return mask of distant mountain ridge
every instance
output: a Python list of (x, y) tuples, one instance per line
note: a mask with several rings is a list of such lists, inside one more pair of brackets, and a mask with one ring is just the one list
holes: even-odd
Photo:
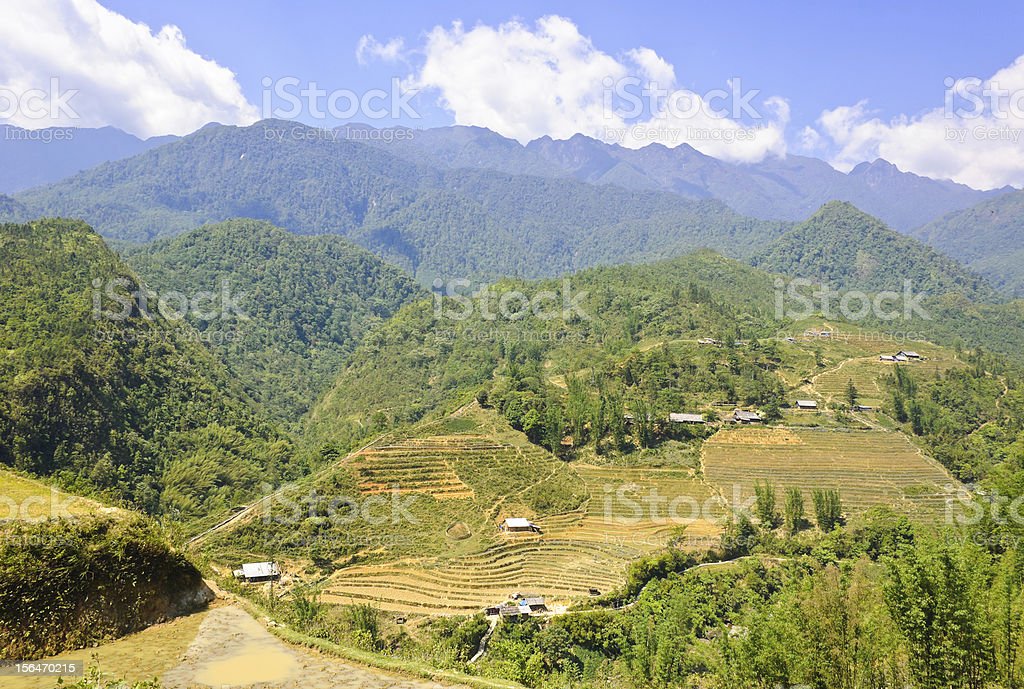
[(180, 140), (126, 160), (107, 163), (56, 184), (22, 193), (15, 198), (29, 214), (84, 218), (106, 237), (139, 241), (176, 235), (202, 225), (237, 217), (255, 218), (301, 234), (339, 234), (369, 249), (428, 283), (437, 276), (488, 279), (510, 274), (531, 277), (552, 276), (599, 264), (650, 261), (707, 246), (742, 258), (787, 229), (786, 223), (757, 220), (739, 215), (716, 199), (691, 200), (663, 191), (640, 191), (588, 184), (572, 178), (523, 175), (485, 169), (443, 169), (394, 155), (390, 149), (340, 138), (317, 136), (318, 130), (287, 122), (265, 121), (249, 127), (211, 125)]
[(175, 140), (176, 136), (160, 136), (143, 140), (113, 127), (91, 128), (59, 127), (31, 130), (0, 123), (0, 190), (0, 194), (10, 194), (41, 185), (53, 183), (79, 172), (107, 162), (126, 158)]
[(457, 126), (423, 130), (405, 130), (406, 136), (395, 136), (396, 130), (375, 130), (358, 124), (340, 128), (348, 137), (364, 140), (409, 158), (445, 168), (491, 169), (525, 174), (575, 178), (592, 184), (614, 184), (628, 189), (669, 191), (691, 198), (717, 198), (738, 213), (764, 219), (801, 221), (830, 200), (848, 201), (900, 231), (906, 231), (945, 214), (1005, 193), (1009, 190), (980, 191), (946, 180), (935, 180), (899, 170), (883, 159), (862, 163), (845, 175), (817, 158), (792, 155), (782, 158), (770, 156), (755, 164), (734, 164), (705, 155), (686, 143), (672, 149), (657, 143), (633, 150), (577, 134), (564, 141), (545, 136), (524, 145), (483, 128)]

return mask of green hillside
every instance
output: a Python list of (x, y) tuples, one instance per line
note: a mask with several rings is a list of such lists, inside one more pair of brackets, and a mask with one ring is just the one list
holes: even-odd
[(1024, 223), (1024, 192), (1016, 191), (980, 203), (968, 209), (954, 212), (914, 230), (913, 235), (965, 263), (978, 272), (984, 275), (994, 284), (1008, 293), (1018, 297), (1024, 296)]
[(326, 388), (343, 361), (373, 325), (389, 318), (400, 305), (421, 293), (410, 278), (364, 250), (337, 236), (298, 236), (261, 221), (233, 220), (139, 247), (126, 247), (125, 258), (156, 293), (207, 290), (216, 293), (225, 288), (235, 295), (247, 319), (201, 319), (191, 313), (187, 321), (202, 332), (207, 342), (250, 395), (278, 418), (294, 423)]
[(122, 161), (110, 162), (52, 185), (17, 195), (32, 214), (83, 218), (108, 238), (140, 240), (172, 236), (205, 224), (237, 217), (255, 218), (301, 234), (337, 234), (349, 237), (429, 283), (436, 275), (494, 279), (503, 275), (551, 276), (599, 264), (621, 263), (668, 257), (706, 246), (738, 256), (749, 254), (760, 243), (781, 233), (786, 225), (739, 216), (718, 200), (688, 200), (670, 192), (632, 191), (612, 186), (596, 186), (570, 179), (556, 179), (482, 170), (443, 170), (392, 155), (388, 150), (292, 123), (268, 120), (246, 128), (212, 125), (175, 142)]
[[(111, 280), (123, 279), (130, 286), (138, 279), (87, 225), (77, 221), (45, 220), (23, 225), (0, 225), (0, 390), (0, 463), (35, 474), (54, 476), (64, 485), (131, 502), (147, 512), (166, 514), (178, 520), (203, 519), (250, 496), (263, 483), (293, 471), (294, 454), (290, 441), (254, 412), (242, 390), (213, 355), (198, 343), (195, 330), (160, 317), (146, 318), (127, 289), (115, 288), (123, 304), (102, 296)], [(123, 320), (108, 318), (103, 311), (118, 312), (125, 305), (130, 312)]]
[(640, 343), (679, 339), (692, 341), (707, 337), (729, 341), (774, 335), (782, 327), (773, 317), (773, 276), (708, 251), (654, 264), (586, 270), (567, 279), (530, 282), (507, 280), (492, 285), (491, 308), (495, 311), (504, 294), (520, 293), (530, 300), (549, 292), (558, 295), (558, 303), (579, 297), (578, 308), (548, 319), (537, 315), (490, 320), (483, 315), (479, 300), (467, 319), (458, 318), (466, 307), (451, 298), (432, 297), (403, 307), (396, 316), (366, 337), (323, 399), (311, 411), (306, 424), (307, 439), (314, 444), (339, 444), (345, 448), (367, 434), (418, 419), (433, 410), (456, 407), (480, 390), (511, 374), (526, 398), (544, 388), (548, 380), (617, 359)]
[(916, 240), (892, 231), (879, 221), (846, 202), (830, 202), (810, 218), (767, 246), (751, 260), (755, 265), (774, 272), (829, 283), (835, 288), (856, 289), (872, 292), (890, 290), (902, 293), (905, 281), (910, 280), (914, 293), (926, 292), (934, 296), (955, 292), (976, 299), (991, 299), (994, 295), (992, 289), (979, 277), (950, 259)]

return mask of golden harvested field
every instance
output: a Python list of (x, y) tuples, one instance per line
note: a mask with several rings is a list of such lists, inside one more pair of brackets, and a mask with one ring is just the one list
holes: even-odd
[(948, 497), (957, 483), (938, 464), (922, 455), (905, 436), (895, 432), (794, 429), (789, 430), (745, 428), (721, 431), (706, 442), (704, 448), (705, 475), (728, 499), (752, 497), (754, 481), (771, 481), (780, 493), (788, 487), (797, 487), (803, 490), (808, 512), (811, 508), (812, 489), (839, 488), (845, 512), (860, 512), (874, 505), (888, 505), (924, 520), (940, 519)]

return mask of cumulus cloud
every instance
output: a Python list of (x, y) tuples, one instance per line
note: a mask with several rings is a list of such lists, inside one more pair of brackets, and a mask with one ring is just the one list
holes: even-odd
[(57, 126), (93, 127), (111, 125), (143, 137), (165, 134), (186, 134), (212, 121), (230, 124), (249, 124), (258, 119), (258, 109), (246, 100), (232, 71), (189, 50), (179, 27), (167, 25), (156, 32), (104, 7), (94, 0), (8, 0), (0, 33), (0, 114), (6, 122), (29, 128)]
[(401, 37), (391, 39), (385, 43), (381, 43), (371, 34), (365, 34), (358, 40), (356, 51), (356, 60), (361, 65), (365, 65), (374, 60), (380, 60), (386, 62), (395, 62), (401, 58), (404, 47), (404, 41)]
[(817, 123), (820, 130), (836, 147), (830, 162), (840, 170), (848, 170), (861, 161), (883, 158), (906, 170), (930, 177), (951, 179), (979, 189), (989, 189), (1007, 185), (1024, 186), (1024, 55), (989, 78), (964, 78), (946, 81), (943, 103), (919, 115), (898, 117), (884, 120), (871, 111), (866, 101), (839, 107), (823, 112)]
[(617, 57), (598, 49), (569, 19), (548, 15), (530, 26), (514, 20), (497, 26), (478, 25), (470, 29), (457, 22), (450, 27), (435, 27), (426, 37), (423, 63), (411, 81), (420, 89), (436, 89), (441, 106), (451, 112), (456, 124), (485, 127), (524, 143), (545, 135), (561, 140), (577, 133), (634, 148), (657, 142), (672, 147), (688, 143), (701, 151), (727, 160), (755, 162), (770, 154), (785, 155), (785, 129), (789, 116), (788, 104), (781, 98), (770, 98), (737, 112), (733, 84), (716, 99), (679, 88), (675, 68), (651, 48), (637, 47)]

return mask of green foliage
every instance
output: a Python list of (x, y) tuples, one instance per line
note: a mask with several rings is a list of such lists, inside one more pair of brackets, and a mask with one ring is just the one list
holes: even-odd
[(776, 528), (781, 521), (777, 507), (777, 500), (776, 489), (773, 483), (756, 481), (754, 485), (755, 497), (755, 512), (762, 527), (770, 530)]
[[(609, 452), (650, 445), (671, 436), (666, 415), (718, 399), (754, 405), (783, 401), (785, 389), (775, 372), (781, 358), (776, 343), (756, 340), (777, 332), (781, 326), (773, 317), (771, 276), (708, 252), (650, 265), (593, 269), (576, 274), (570, 281), (503, 281), (490, 287), (491, 307), (504, 294), (518, 291), (529, 296), (566, 290), (583, 297), (578, 302), (584, 317), (542, 318), (531, 313), (522, 318), (487, 320), (477, 308), (465, 319), (447, 317), (463, 307), (440, 296), (405, 306), (392, 319), (368, 334), (323, 400), (310, 412), (305, 429), (314, 446), (350, 447), (366, 436), (376, 413), (383, 413), (394, 427), (473, 398), (487, 385), (487, 404), (499, 410), (513, 426), (552, 451), (563, 452), (562, 438), (571, 437), (573, 450), (589, 444)], [(753, 340), (747, 347), (698, 347), (691, 341), (714, 334), (725, 340), (743, 337)], [(666, 345), (640, 349), (639, 342), (662, 340)], [(623, 417), (631, 413), (637, 425), (627, 428)]]
[(256, 492), (262, 482), (272, 482), (297, 469), (291, 442), (260, 418), (223, 366), (195, 340), (195, 330), (158, 318), (146, 319), (133, 300), (129, 317), (112, 321), (96, 311), (107, 308), (100, 293), (109, 280), (123, 279), (131, 286), (139, 281), (86, 225), (74, 221), (49, 220), (23, 225), (0, 225), (0, 295), (0, 395), (0, 463), (40, 475), (52, 475), (71, 489), (98, 492), (116, 500), (127, 500), (149, 513), (166, 513), (185, 521), (204, 518), (217, 510), (225, 510)]
[(771, 244), (751, 260), (755, 265), (774, 272), (829, 283), (833, 288), (864, 290), (870, 292), (894, 291), (902, 295), (905, 281), (909, 280), (914, 293), (944, 294), (954, 292), (973, 298), (992, 299), (995, 293), (981, 278), (950, 259), (918, 241), (889, 229), (879, 221), (846, 202), (833, 201), (825, 205), (813, 216)]
[(857, 405), (859, 397), (859, 393), (852, 379), (848, 380), (845, 392), (845, 400), (851, 409)]
[(816, 489), (813, 493), (813, 501), (817, 526), (824, 532), (831, 531), (842, 522), (842, 510), (840, 492), (836, 489)]
[(6, 658), (38, 658), (128, 634), (158, 621), (193, 610), (198, 602), (206, 603), (199, 593), (204, 587), (200, 573), (181, 555), (170, 550), (168, 544), (141, 518), (88, 517), (77, 520), (53, 520), (33, 523), (9, 522), (0, 525), (0, 655)]
[(800, 489), (795, 487), (787, 487), (784, 508), (784, 524), (789, 534), (792, 535), (796, 533), (805, 526), (805, 508), (803, 495)]
[(157, 294), (231, 291), (245, 317), (201, 319), (190, 311), (187, 321), (203, 332), (204, 340), (243, 384), (250, 396), (279, 418), (293, 423), (319, 397), (355, 346), (372, 326), (390, 317), (400, 305), (421, 293), (409, 277), (340, 237), (296, 235), (261, 221), (233, 220), (137, 248), (127, 247), (125, 257)]

